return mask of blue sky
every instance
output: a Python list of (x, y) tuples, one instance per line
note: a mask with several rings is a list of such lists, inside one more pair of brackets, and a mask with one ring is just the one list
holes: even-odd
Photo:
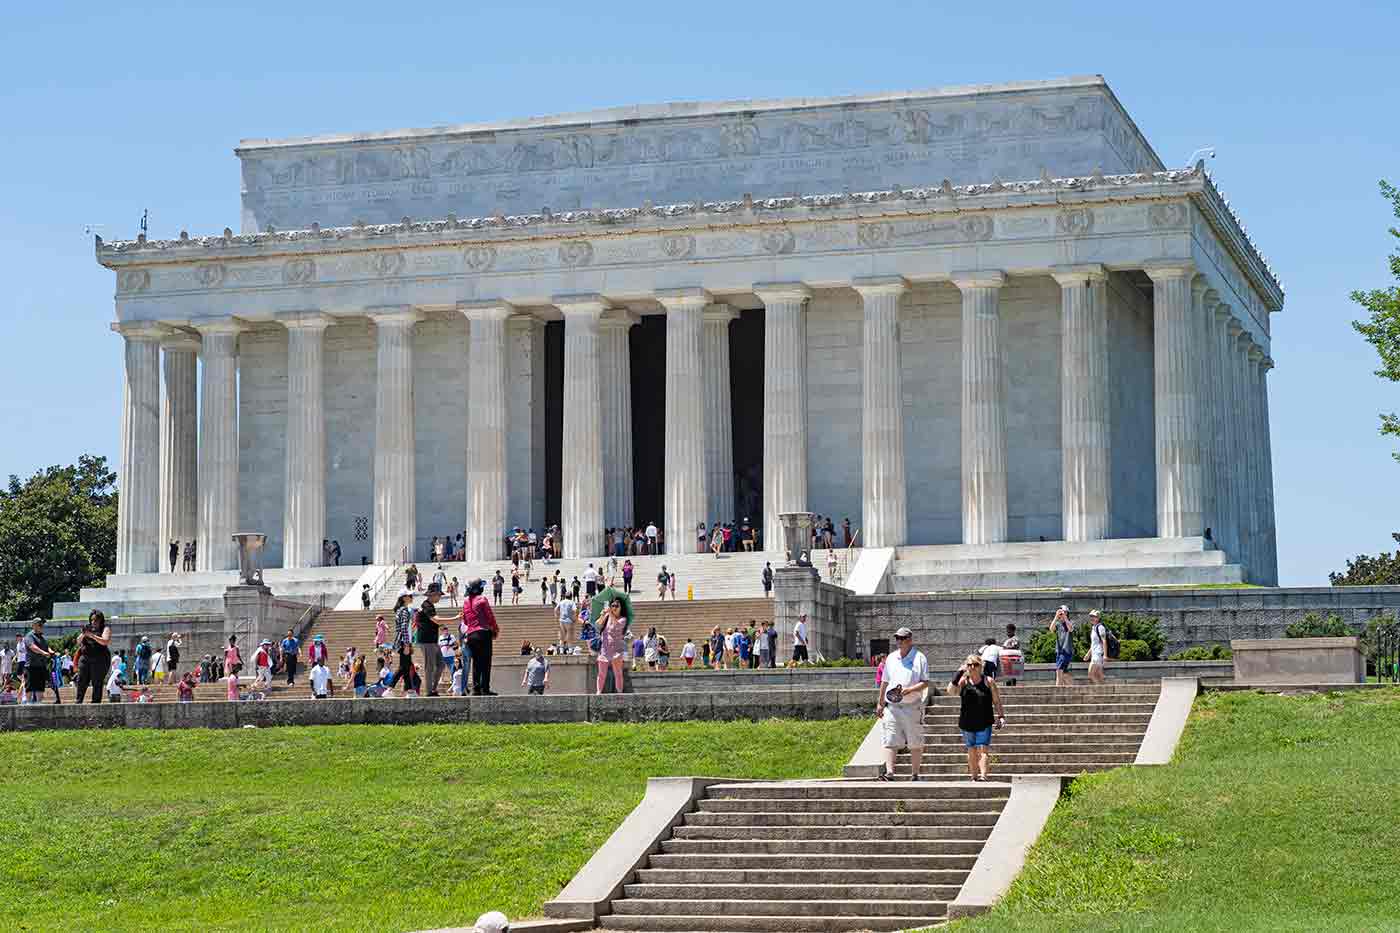
[(1377, 431), (1377, 411), (1400, 409), (1400, 388), (1374, 378), (1375, 354), (1351, 329), (1350, 288), (1386, 286), (1391, 215), (1377, 193), (1378, 178), (1400, 182), (1400, 81), (1393, 61), (1400, 6), (1339, 0), (1299, 14), (1288, 4), (916, 3), (482, 3), (148, 3), (22, 3), (7, 8), (0, 52), (0, 113), (6, 132), (0, 151), (0, 349), (0, 475), (24, 473), (89, 452), (117, 454), (121, 340), (111, 333), (113, 275), (94, 264), (88, 224), (110, 239), (134, 235), (143, 208), (150, 208), (153, 237), (239, 227), (238, 170), (231, 149), (240, 138), (386, 129), (533, 115), (640, 102), (842, 94), (1102, 73), (1168, 165), (1179, 165), (1200, 145), (1218, 147), (1211, 169), (1288, 289), (1286, 308), (1273, 318), (1272, 422), (1281, 580), (1286, 585), (1319, 584), (1350, 555), (1393, 548), (1400, 470)]

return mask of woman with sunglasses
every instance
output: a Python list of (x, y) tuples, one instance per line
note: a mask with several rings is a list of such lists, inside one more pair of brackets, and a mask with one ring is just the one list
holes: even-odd
[(601, 640), (598, 658), (597, 694), (603, 694), (608, 671), (611, 667), (615, 691), (622, 694), (624, 685), (623, 671), (628, 643), (627, 633), (629, 622), (621, 600), (613, 597), (596, 621)]

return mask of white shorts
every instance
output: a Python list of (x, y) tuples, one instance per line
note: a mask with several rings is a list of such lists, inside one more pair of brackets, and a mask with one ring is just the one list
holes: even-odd
[(1090, 665), (1102, 665), (1105, 659), (1103, 651), (1095, 651), (1091, 649)]
[(923, 724), (923, 704), (919, 703), (909, 704), (887, 704), (882, 715), (881, 724), (883, 728), (883, 748), (922, 748), (925, 744)]

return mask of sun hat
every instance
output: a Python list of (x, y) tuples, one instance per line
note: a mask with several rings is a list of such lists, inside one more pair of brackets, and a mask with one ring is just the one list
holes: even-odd
[(899, 639), (910, 638), (914, 637), (912, 631), (907, 627), (902, 626), (894, 632), (894, 638)]

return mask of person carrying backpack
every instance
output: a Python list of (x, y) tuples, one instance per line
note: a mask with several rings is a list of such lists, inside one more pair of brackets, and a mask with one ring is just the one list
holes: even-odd
[(1105, 664), (1107, 659), (1115, 659), (1118, 655), (1119, 645), (1117, 637), (1101, 620), (1099, 610), (1091, 610), (1089, 616), (1091, 621), (1090, 640), (1090, 648), (1086, 658), (1089, 662), (1088, 676), (1091, 683), (1102, 684), (1105, 679)]

